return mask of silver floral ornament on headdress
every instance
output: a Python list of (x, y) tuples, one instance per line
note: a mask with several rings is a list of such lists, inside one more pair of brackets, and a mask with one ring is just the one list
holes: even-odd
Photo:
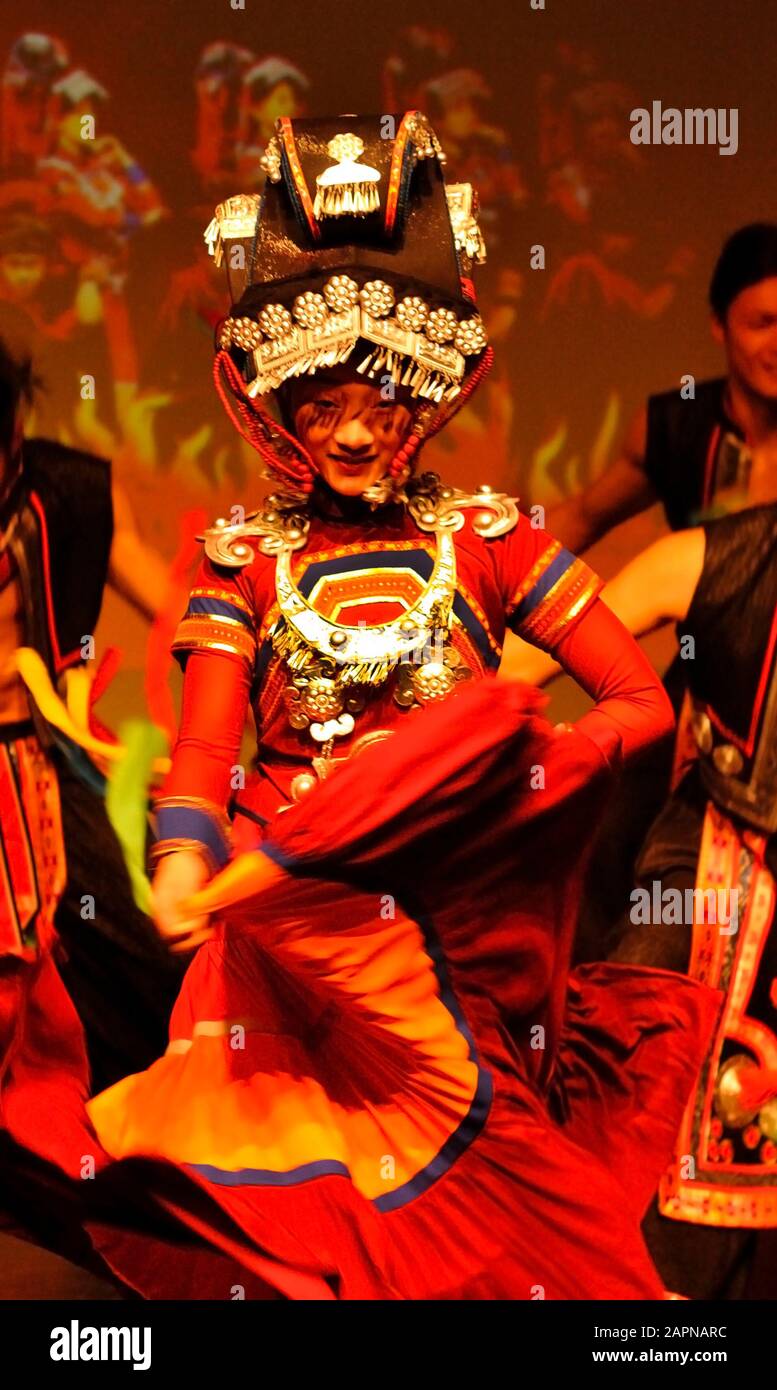
[(258, 324), (264, 334), (269, 338), (274, 340), (283, 337), (291, 331), (292, 325), (292, 319), (288, 310), (280, 304), (269, 304), (262, 309), (258, 316)]
[(359, 300), (359, 288), (357, 282), (347, 275), (337, 275), (330, 278), (323, 287), (323, 295), (327, 304), (332, 311), (338, 313), (353, 307)]
[(297, 296), (293, 303), (293, 316), (297, 323), (303, 328), (313, 329), (319, 326), (326, 321), (328, 314), (327, 304), (322, 294), (308, 291)]
[(476, 354), (483, 350), (488, 342), (484, 324), (478, 315), (459, 323), (455, 338), (455, 345), (458, 350), (467, 356)]
[(337, 134), (327, 145), (328, 154), (338, 162), (328, 168), (316, 178), (317, 189), (313, 209), (315, 218), (336, 217), (347, 215), (364, 216), (379, 209), (380, 202), (377, 185), (381, 177), (380, 171), (370, 166), (358, 163), (364, 151), (364, 144), (360, 137), (351, 132)]
[(372, 318), (379, 318), (387, 316), (395, 303), (395, 292), (386, 282), (379, 280), (366, 282), (360, 293), (361, 305)]
[(271, 182), (276, 183), (281, 181), (281, 160), (280, 147), (277, 137), (273, 136), (270, 140), (260, 160), (260, 166)]
[(247, 351), (252, 351), (263, 340), (263, 334), (258, 324), (250, 318), (244, 317), (231, 320), (231, 339), (239, 347)]
[(425, 301), (418, 296), (406, 296), (396, 305), (395, 316), (400, 326), (410, 332), (420, 332), (423, 328), (429, 315), (429, 307)]
[(456, 314), (451, 310), (439, 307), (430, 313), (425, 328), (425, 335), (430, 341), (440, 344), (453, 341), (458, 327), (458, 320)]
[(415, 157), (422, 160), (436, 156), (442, 166), (446, 164), (446, 157), (430, 123), (427, 117), (422, 112), (415, 112), (408, 122), (408, 133), (414, 147)]

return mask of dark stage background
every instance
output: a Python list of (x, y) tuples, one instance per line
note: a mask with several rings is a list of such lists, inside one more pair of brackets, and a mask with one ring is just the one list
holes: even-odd
[[(498, 366), (479, 400), (424, 457), (458, 485), (486, 481), (547, 505), (586, 483), (611, 460), (626, 421), (648, 392), (719, 371), (720, 359), (709, 334), (705, 284), (723, 236), (741, 222), (776, 216), (774, 60), (777, 8), (766, 0), (550, 0), (543, 12), (520, 0), (368, 6), (355, 0), (269, 5), (250, 0), (238, 11), (226, 0), (82, 0), (70, 5), (29, 0), (1, 15), (0, 311), (30, 330), (46, 386), (34, 427), (114, 457), (147, 539), (171, 561), (198, 521), (237, 503), (254, 506), (263, 488), (256, 461), (223, 420), (209, 379), (213, 323), (228, 306), (221, 277), (210, 265), (200, 235), (222, 196), (259, 187), (258, 159), (276, 114), (399, 109), (418, 104), (431, 116), (448, 156), (448, 178), (471, 180), (480, 188), (489, 261), (481, 281), (482, 308), (498, 353)], [(740, 149), (728, 158), (713, 147), (635, 147), (629, 142), (630, 110), (656, 100), (673, 107), (737, 107)], [(142, 703), (146, 632), (140, 620), (109, 596), (98, 637), (124, 648), (124, 665), (107, 700), (109, 715), (119, 716)], [(62, 46), (50, 88), (30, 104), (20, 99), (24, 73), (11, 47), (25, 32), (54, 36)], [(593, 558), (606, 574), (657, 533), (661, 519), (651, 514), (606, 541)], [(85, 171), (72, 127), (84, 111), (95, 115), (100, 158)], [(546, 270), (530, 270), (529, 249), (540, 242), (546, 249)], [(83, 374), (95, 377), (95, 400), (80, 399)]]

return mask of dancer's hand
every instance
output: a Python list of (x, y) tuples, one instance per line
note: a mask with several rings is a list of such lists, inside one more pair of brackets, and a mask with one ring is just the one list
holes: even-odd
[(203, 913), (210, 914), (220, 914), (229, 908), (256, 898), (278, 883), (284, 876), (285, 871), (260, 849), (241, 854), (210, 880), (207, 885), (181, 905), (186, 915), (196, 917)]
[(204, 887), (209, 877), (207, 867), (201, 855), (194, 851), (183, 849), (161, 858), (152, 884), (152, 911), (155, 924), (160, 935), (174, 953), (186, 952), (194, 949), (215, 934), (207, 915), (188, 916), (181, 910), (187, 899)]

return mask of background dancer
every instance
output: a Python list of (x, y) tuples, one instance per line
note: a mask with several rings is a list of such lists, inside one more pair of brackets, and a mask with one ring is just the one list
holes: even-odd
[[(669, 1288), (695, 1298), (772, 1297), (777, 1209), (777, 1066), (777, 999), (774, 988), (776, 937), (774, 926), (777, 789), (774, 754), (777, 687), (774, 637), (777, 619), (777, 473), (754, 479), (753, 505), (733, 515), (663, 538), (632, 561), (605, 589), (605, 600), (635, 635), (643, 635), (666, 621), (677, 621), (691, 703), (690, 723), (696, 751), (649, 831), (636, 863), (637, 886), (651, 896), (647, 917), (635, 892), (610, 942), (611, 958), (685, 972), (726, 991), (724, 1011), (697, 1080), (677, 1139), (675, 1157), (663, 1178), (646, 1226), (648, 1243)], [(525, 648), (512, 673), (541, 684), (557, 669), (547, 656)], [(685, 897), (696, 889), (698, 900), (692, 912), (653, 906), (675, 890)]]
[[(0, 889), (0, 953), (3, 957), (4, 1065), (16, 1051), (17, 1065), (26, 1045), (19, 1033), (36, 1014), (22, 1004), (39, 971), (46, 975), (53, 998), (60, 995), (49, 961), (52, 953), (86, 1029), (94, 1086), (100, 1087), (151, 1060), (162, 1046), (180, 972), (159, 945), (149, 919), (136, 906), (122, 852), (105, 810), (105, 780), (80, 747), (48, 722), (23, 682), (13, 653), (22, 646), (37, 654), (43, 675), (55, 686), (90, 658), (105, 583), (110, 582), (148, 616), (164, 600), (168, 577), (160, 559), (142, 543), (123, 495), (112, 485), (108, 462), (44, 439), (23, 440), (24, 413), (33, 393), (33, 368), (22, 348), (0, 343), (0, 468), (2, 541), (0, 551), (0, 726), (2, 770), (2, 885)], [(56, 1008), (67, 1016), (72, 1007), (64, 996), (45, 1020), (51, 1045), (45, 1064), (56, 1069), (58, 1058)]]

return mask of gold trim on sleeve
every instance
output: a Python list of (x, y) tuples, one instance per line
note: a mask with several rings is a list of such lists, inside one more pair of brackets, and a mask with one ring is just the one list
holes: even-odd
[(533, 613), (519, 625), (519, 635), (532, 644), (549, 652), (554, 649), (587, 608), (596, 598), (603, 587), (603, 581), (583, 562), (578, 560), (552, 587)]
[(151, 848), (149, 852), (149, 859), (154, 864), (158, 863), (161, 859), (182, 851), (197, 852), (204, 861), (211, 877), (219, 871), (220, 867), (207, 845), (195, 839), (190, 839), (181, 837), (157, 841)]
[(238, 656), (252, 665), (256, 655), (256, 639), (254, 634), (248, 631), (240, 620), (208, 615), (198, 615), (181, 620), (170, 649), (174, 652), (189, 650), (211, 650)]

